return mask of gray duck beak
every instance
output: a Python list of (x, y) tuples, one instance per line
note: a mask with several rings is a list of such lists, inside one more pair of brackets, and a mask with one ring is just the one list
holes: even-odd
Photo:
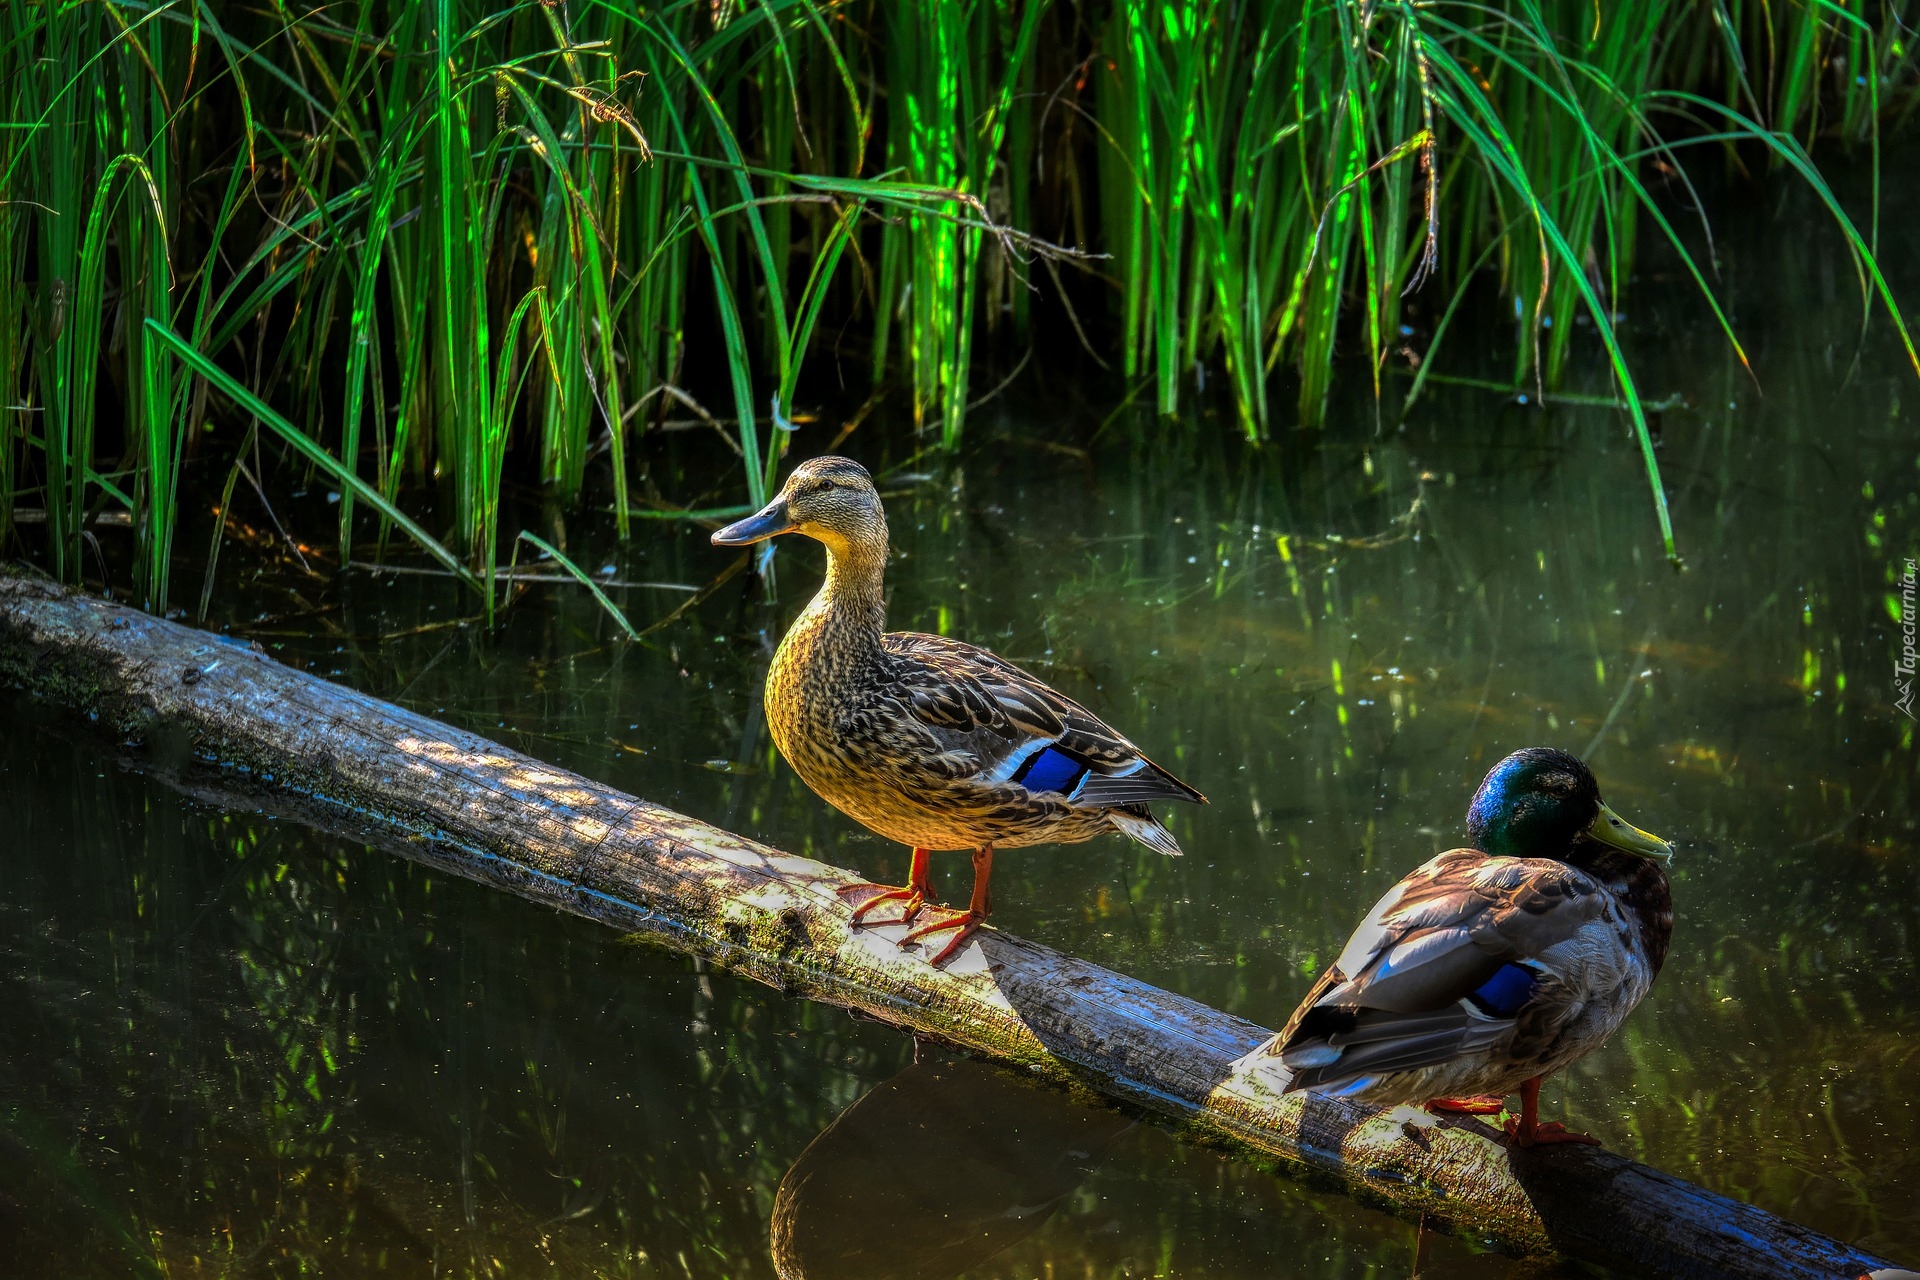
[(711, 535), (711, 543), (721, 546), (737, 546), (753, 544), (795, 530), (789, 514), (785, 495), (781, 494), (770, 502), (760, 511), (724, 527)]

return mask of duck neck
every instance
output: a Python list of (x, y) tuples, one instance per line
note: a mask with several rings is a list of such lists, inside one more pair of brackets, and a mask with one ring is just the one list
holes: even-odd
[(1668, 951), (1674, 924), (1670, 884), (1662, 864), (1656, 860), (1613, 848), (1598, 841), (1581, 838), (1563, 860), (1599, 880), (1622, 902), (1639, 926), (1640, 938), (1653, 972), (1657, 974)]
[(828, 551), (828, 566), (824, 584), (793, 629), (792, 636), (813, 647), (826, 648), (848, 656), (878, 651), (885, 624), (884, 573), (888, 542), (883, 534), (856, 541), (835, 537), (821, 539)]

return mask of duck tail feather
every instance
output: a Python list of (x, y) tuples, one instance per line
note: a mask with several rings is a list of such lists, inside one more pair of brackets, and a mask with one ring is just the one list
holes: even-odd
[(1199, 794), (1172, 777), (1156, 770), (1143, 770), (1137, 774), (1119, 776), (1090, 773), (1073, 797), (1076, 803), (1087, 806), (1106, 806), (1168, 800), (1193, 801)]
[(1173, 857), (1182, 856), (1182, 851), (1172, 833), (1156, 819), (1144, 812), (1132, 812), (1116, 808), (1108, 813), (1109, 820), (1119, 831), (1156, 852)]

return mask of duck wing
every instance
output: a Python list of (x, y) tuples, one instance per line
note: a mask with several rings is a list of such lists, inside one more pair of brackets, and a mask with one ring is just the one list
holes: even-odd
[(1491, 857), (1472, 849), (1445, 852), (1404, 878), (1383, 896), (1268, 1049), (1293, 1072), (1288, 1088), (1359, 1092), (1389, 1073), (1435, 1066), (1495, 1048), (1523, 1061), (1545, 1047), (1581, 1009), (1588, 995), (1565, 972), (1582, 949), (1620, 945), (1607, 921), (1606, 889), (1594, 877), (1556, 860)]
[(1202, 795), (1150, 761), (1136, 746), (1074, 701), (1013, 664), (984, 649), (944, 637), (921, 633), (888, 633), (881, 642), (893, 661), (892, 693), (905, 711), (939, 740), (945, 753), (973, 758), (972, 781), (988, 784), (1017, 784), (1034, 793), (1056, 792), (1079, 806), (1096, 808), (1172, 799), (1204, 803)]

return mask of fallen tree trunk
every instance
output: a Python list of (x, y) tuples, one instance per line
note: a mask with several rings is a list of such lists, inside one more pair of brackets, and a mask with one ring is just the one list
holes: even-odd
[(1508, 1149), (1492, 1130), (1470, 1119), (1412, 1125), (1381, 1111), (1312, 1094), (1280, 1095), (1281, 1078), (1241, 1063), (1270, 1033), (1252, 1023), (994, 929), (982, 930), (944, 971), (895, 946), (903, 928), (849, 929), (849, 909), (833, 891), (860, 878), (848, 871), (783, 853), (529, 758), (485, 739), (291, 669), (251, 647), (0, 570), (0, 680), (92, 718), (119, 738), (152, 744), (185, 743), (187, 757), (216, 764), (249, 793), (284, 797), (306, 817), (437, 867), (653, 939), (784, 991), (844, 1007), (964, 1049), (1068, 1079), (1174, 1118), (1187, 1134), (1334, 1179), (1362, 1199), (1524, 1252), (1556, 1252), (1671, 1276), (1847, 1280), (1892, 1266), (1835, 1240), (1598, 1148)]

